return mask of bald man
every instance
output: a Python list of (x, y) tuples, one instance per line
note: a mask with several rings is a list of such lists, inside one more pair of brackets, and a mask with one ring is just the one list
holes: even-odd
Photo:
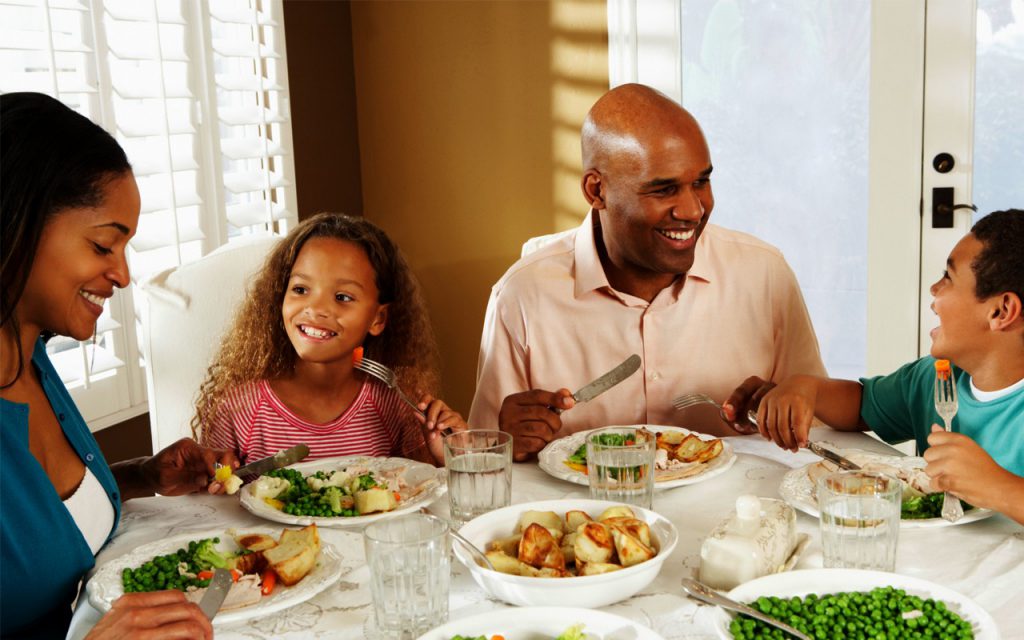
[[(591, 109), (582, 127), (583, 194), (591, 208), (582, 225), (516, 262), (492, 289), (483, 331), (476, 392), (468, 423), (478, 429), (497, 427), (513, 434), (516, 460), (527, 460), (552, 440), (584, 429), (627, 424), (679, 425), (718, 435), (734, 435), (752, 430), (735, 416), (746, 415), (735, 384), (753, 374), (774, 382), (796, 373), (825, 374), (816, 339), (794, 275), (777, 249), (751, 236), (707, 224), (714, 205), (711, 184), (712, 164), (709, 148), (697, 121), (677, 103), (647, 86), (632, 84), (611, 89)], [(641, 370), (599, 397), (576, 406), (570, 394), (635, 353), (642, 357)], [(698, 392), (727, 403), (726, 420), (710, 404), (676, 412), (671, 399), (681, 394)]]

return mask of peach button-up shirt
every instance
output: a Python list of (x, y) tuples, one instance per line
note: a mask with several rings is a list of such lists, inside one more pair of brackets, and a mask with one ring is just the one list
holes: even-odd
[(575, 391), (635, 353), (643, 358), (640, 370), (607, 392), (560, 415), (563, 427), (557, 437), (593, 427), (636, 424), (675, 425), (718, 434), (734, 433), (718, 418), (718, 410), (708, 404), (677, 412), (671, 402), (679, 394), (702, 392), (722, 402), (751, 374), (777, 382), (792, 374), (825, 375), (815, 334), (794, 274), (777, 249), (749, 235), (708, 224), (697, 243), (692, 270), (659, 293), (651, 302), (612, 289), (604, 272), (595, 245), (592, 211), (580, 227), (517, 261), (492, 288), (485, 319), (478, 365), (477, 387), (468, 422), (475, 428), (497, 428), (500, 407), (505, 396), (530, 389), (556, 390), (563, 387)]

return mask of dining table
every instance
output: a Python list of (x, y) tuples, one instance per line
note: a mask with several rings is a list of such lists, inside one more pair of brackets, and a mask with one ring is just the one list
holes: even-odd
[[(737, 458), (726, 471), (700, 482), (655, 492), (653, 509), (675, 523), (680, 540), (654, 581), (634, 596), (601, 609), (647, 626), (667, 639), (717, 639), (714, 626), (715, 608), (689, 599), (681, 589), (682, 579), (697, 576), (702, 540), (734, 510), (737, 496), (746, 494), (779, 499), (779, 487), (785, 473), (819, 459), (808, 451), (787, 452), (756, 435), (726, 438)], [(900, 529), (894, 572), (940, 584), (970, 597), (993, 617), (1003, 639), (1024, 638), (1024, 527), (1001, 514), (955, 526)], [(215, 637), (226, 640), (295, 640), (313, 638), (372, 638), (370, 575), (365, 560), (362, 534), (360, 528), (320, 527), (321, 540), (334, 546), (342, 557), (341, 577), (322, 593), (283, 611), (228, 626), (215, 625)], [(116, 535), (97, 556), (97, 567), (144, 544), (192, 531), (265, 526), (269, 523), (244, 510), (237, 496), (197, 494), (191, 496), (138, 498), (125, 502)], [(512, 504), (588, 496), (588, 487), (551, 477), (534, 462), (514, 463), (512, 474)], [(475, 582), (466, 567), (453, 560), (450, 588), (449, 621), (511, 606), (488, 596)], [(903, 455), (871, 435), (814, 428), (811, 438), (844, 449), (859, 449), (893, 455)], [(793, 569), (815, 569), (823, 566), (818, 519), (797, 511), (797, 530), (810, 538)], [(82, 639), (101, 617), (89, 603), (83, 588), (67, 638)], [(429, 511), (448, 518), (448, 500), (443, 496), (432, 504)]]

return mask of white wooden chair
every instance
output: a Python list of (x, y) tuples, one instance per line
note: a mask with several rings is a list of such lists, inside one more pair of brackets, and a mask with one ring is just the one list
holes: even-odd
[(242, 300), (251, 276), (257, 271), (271, 248), (280, 240), (280, 236), (256, 235), (234, 240), (196, 261), (161, 272), (141, 285), (142, 328), (153, 451), (158, 451), (180, 438), (191, 435), (189, 423), (193, 414), (196, 395), (214, 353), (238, 305)]

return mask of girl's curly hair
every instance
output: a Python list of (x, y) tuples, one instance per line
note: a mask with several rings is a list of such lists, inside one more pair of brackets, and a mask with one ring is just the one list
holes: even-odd
[(207, 439), (210, 427), (229, 390), (255, 381), (283, 377), (293, 370), (297, 355), (285, 331), (282, 306), (292, 268), (304, 244), (311, 238), (333, 238), (355, 243), (365, 251), (375, 272), (380, 304), (390, 304), (385, 330), (378, 336), (367, 335), (364, 344), (364, 356), (382, 363), (395, 371), (399, 384), (407, 391), (436, 394), (439, 386), (439, 356), (433, 331), (418, 282), (395, 244), (382, 230), (364, 218), (335, 213), (320, 213), (299, 224), (274, 248), (248, 288), (248, 295), (240, 307), (199, 389), (196, 410), (191, 422), (193, 435), (199, 443)]

